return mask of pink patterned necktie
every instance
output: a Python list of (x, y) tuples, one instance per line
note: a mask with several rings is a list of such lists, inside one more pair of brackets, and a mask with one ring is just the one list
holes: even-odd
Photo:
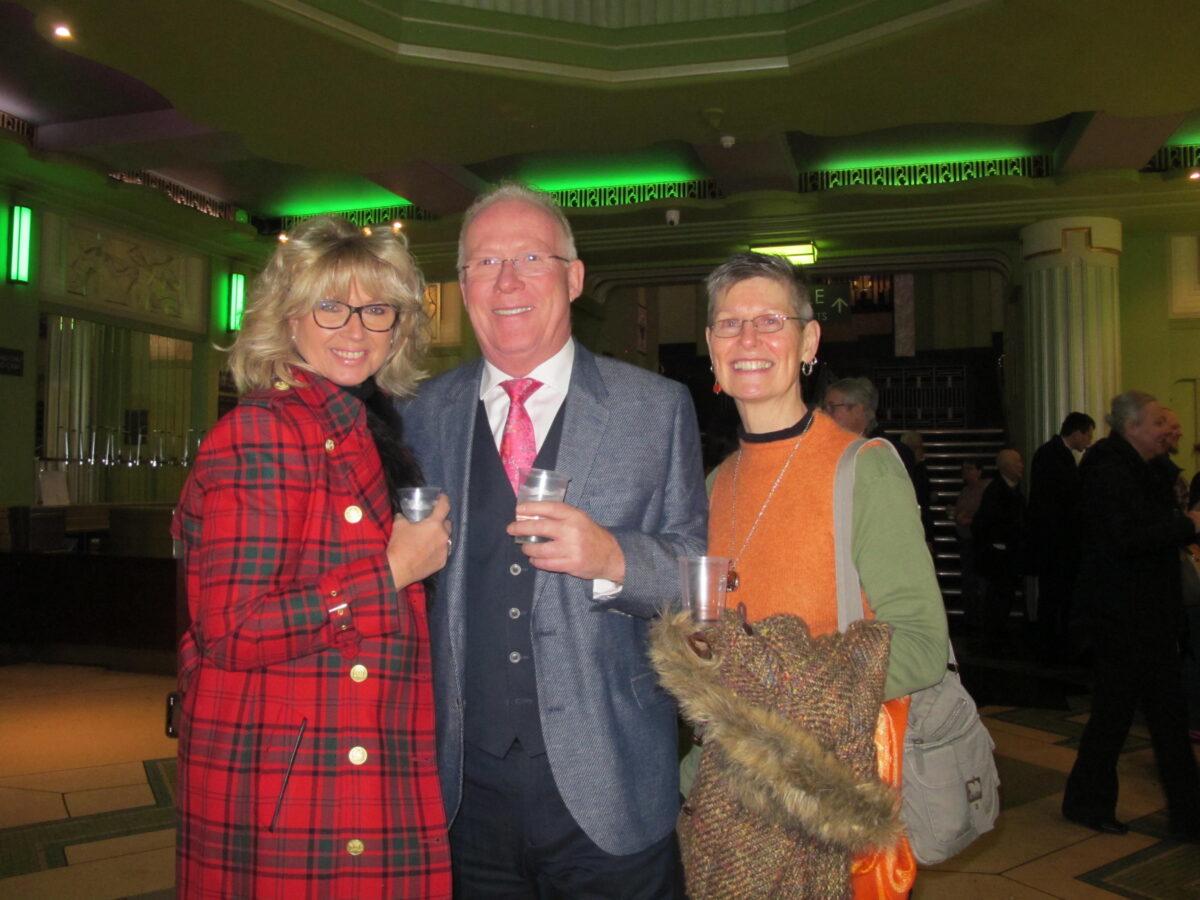
[(531, 467), (538, 453), (532, 422), (525, 407), (525, 400), (542, 386), (542, 382), (529, 378), (509, 380), (499, 383), (511, 400), (500, 446), (500, 455), (502, 464), (515, 494), (519, 486), (518, 469)]

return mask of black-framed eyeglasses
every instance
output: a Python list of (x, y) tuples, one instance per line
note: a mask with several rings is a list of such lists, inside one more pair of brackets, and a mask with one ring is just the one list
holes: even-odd
[(573, 260), (554, 254), (525, 253), (515, 257), (504, 258), (491, 256), (477, 258), (461, 266), (459, 270), (465, 279), (473, 281), (486, 281), (498, 278), (506, 262), (511, 264), (515, 273), (521, 277), (536, 277), (547, 274), (553, 269), (555, 260), (570, 264)]
[(763, 334), (774, 333), (782, 330), (786, 321), (793, 320), (803, 323), (809, 321), (802, 317), (777, 314), (764, 314), (749, 319), (733, 318), (719, 319), (710, 324), (710, 331), (713, 336), (719, 338), (733, 338), (742, 335), (745, 324), (750, 323), (757, 333)]
[(312, 311), (314, 320), (319, 327), (332, 330), (344, 327), (353, 315), (357, 314), (365, 329), (374, 332), (388, 332), (394, 325), (398, 316), (398, 311), (395, 307), (385, 303), (377, 303), (355, 306), (331, 299), (322, 299), (315, 304)]
[(842, 408), (850, 409), (857, 406), (861, 406), (863, 404), (851, 402), (828, 402), (823, 405), (823, 407), (826, 411), (831, 413), (837, 409)]

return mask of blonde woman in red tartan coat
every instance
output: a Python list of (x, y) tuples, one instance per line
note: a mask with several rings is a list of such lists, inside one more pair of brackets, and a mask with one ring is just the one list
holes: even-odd
[(303, 224), (280, 246), (259, 281), (229, 362), (243, 396), (237, 408), (218, 422), (201, 448), (177, 509), (173, 531), (182, 544), (191, 623), (179, 646), (184, 715), (180, 744), (177, 888), (180, 897), (332, 898), (449, 897), (451, 881), (444, 815), (436, 767), (424, 579), (445, 565), (449, 541), (448, 504), (443, 496), (428, 519), (415, 525), (393, 515), (393, 489), (419, 482), (419, 473), (399, 438), (390, 397), (409, 393), (418, 375), (413, 359), (427, 344), (421, 278), (401, 238), (387, 230), (370, 234), (341, 219), (323, 218)]

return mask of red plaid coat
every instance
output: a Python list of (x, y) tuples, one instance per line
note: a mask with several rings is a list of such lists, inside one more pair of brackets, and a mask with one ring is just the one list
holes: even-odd
[(202, 447), (180, 501), (172, 530), (183, 543), (191, 626), (180, 647), (185, 724), (179, 747), (179, 817), (176, 887), (182, 897), (328, 898), (449, 897), (450, 869), (444, 814), (436, 768), (433, 703), (424, 591), (417, 583), (396, 595), (385, 554), (392, 518), (384, 477), (360, 401), (317, 376), (306, 375), (307, 386), (252, 393), (216, 425)]

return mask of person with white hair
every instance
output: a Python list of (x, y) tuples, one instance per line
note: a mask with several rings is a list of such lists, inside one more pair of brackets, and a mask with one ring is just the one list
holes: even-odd
[(1109, 422), (1112, 434), (1095, 444), (1083, 459), (1081, 517), (1084, 524), (1083, 552), (1074, 601), (1087, 618), (1094, 649), (1096, 673), (1091, 714), (1064, 795), (1062, 813), (1069, 820), (1104, 833), (1124, 834), (1128, 827), (1116, 818), (1118, 788), (1117, 761), (1137, 709), (1144, 713), (1168, 805), (1170, 835), (1183, 840), (1200, 840), (1200, 779), (1187, 732), (1187, 712), (1181, 674), (1180, 642), (1186, 627), (1181, 603), (1179, 550), (1196, 539), (1200, 512), (1181, 513), (1151, 462), (1162, 453), (1168, 420), (1154, 395), (1132, 389), (1113, 398)]

